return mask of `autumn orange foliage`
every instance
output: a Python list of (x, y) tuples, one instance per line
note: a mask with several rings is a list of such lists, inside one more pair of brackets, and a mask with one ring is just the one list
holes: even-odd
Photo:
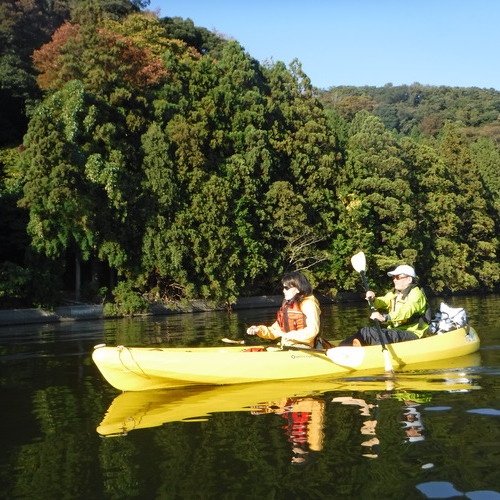
[(41, 89), (49, 89), (53, 87), (53, 83), (59, 80), (61, 69), (58, 60), (61, 54), (61, 50), (67, 43), (69, 39), (77, 39), (79, 36), (79, 25), (66, 22), (57, 29), (52, 37), (52, 41), (42, 46), (39, 50), (35, 50), (33, 54), (33, 62), (35, 67), (40, 73), (38, 76), (38, 83)]
[(110, 84), (114, 85), (127, 84), (135, 88), (143, 88), (157, 84), (163, 80), (167, 75), (160, 58), (154, 56), (148, 48), (138, 48), (131, 38), (118, 34), (110, 32), (102, 28), (93, 33), (92, 41), (86, 39), (89, 35), (83, 35), (79, 25), (66, 22), (54, 34), (51, 41), (33, 53), (33, 61), (36, 68), (39, 72), (38, 81), (40, 88), (48, 90), (61, 88), (67, 81), (80, 78), (90, 91), (99, 91), (107, 88)]

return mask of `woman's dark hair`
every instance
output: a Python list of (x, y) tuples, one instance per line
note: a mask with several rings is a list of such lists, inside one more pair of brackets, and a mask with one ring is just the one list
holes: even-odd
[(303, 298), (313, 294), (313, 290), (308, 280), (302, 273), (296, 271), (288, 273), (283, 276), (282, 281), (283, 286), (298, 288), (299, 292), (294, 299), (298, 302), (302, 302)]

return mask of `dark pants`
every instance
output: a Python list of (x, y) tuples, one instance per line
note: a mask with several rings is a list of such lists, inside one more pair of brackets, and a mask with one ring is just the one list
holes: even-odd
[[(356, 334), (342, 341), (339, 345), (352, 345), (353, 339), (358, 339), (362, 345), (380, 345), (378, 329), (375, 327), (362, 327)], [(386, 344), (414, 340), (419, 338), (416, 334), (404, 330), (390, 329), (382, 329), (382, 332), (384, 340)]]

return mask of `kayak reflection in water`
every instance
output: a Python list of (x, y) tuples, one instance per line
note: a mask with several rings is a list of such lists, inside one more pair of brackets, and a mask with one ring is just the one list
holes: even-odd
[(280, 401), (272, 402), (260, 405), (252, 410), (252, 415), (257, 415), (267, 413), (274, 413), (280, 415), (286, 422), (283, 428), (292, 446), (292, 454), (291, 463), (295, 465), (309, 465), (316, 457), (315, 455), (323, 449), (324, 434), (323, 430), (324, 424), (325, 400), (309, 397), (302, 398), (286, 398)]
[(320, 308), (318, 300), (313, 294), (312, 288), (306, 277), (301, 272), (291, 272), (283, 276), (282, 280), (284, 299), (281, 307), (277, 315), (277, 319), (271, 326), (259, 325), (252, 325), (247, 330), (247, 335), (257, 335), (262, 338), (274, 340), (281, 337), (281, 345), (298, 346), (307, 348), (324, 347), (319, 336), (320, 322)]

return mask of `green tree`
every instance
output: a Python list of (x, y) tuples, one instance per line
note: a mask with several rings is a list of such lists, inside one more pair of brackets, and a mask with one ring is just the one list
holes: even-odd
[[(141, 172), (128, 166), (138, 161), (132, 134), (126, 124), (126, 118), (116, 109), (86, 93), (81, 82), (75, 80), (45, 100), (32, 119), (25, 139), (26, 149), (21, 158), (24, 175), (24, 189), (20, 204), (29, 210), (28, 230), (32, 246), (50, 259), (64, 258), (68, 251), (81, 260), (98, 259), (107, 263), (121, 273), (127, 273), (139, 254), (135, 240), (143, 227), (139, 216), (141, 203), (139, 189)], [(121, 140), (128, 135), (129, 143)]]
[(333, 241), (332, 253), (336, 272), (341, 286), (345, 289), (353, 289), (354, 277), (349, 268), (348, 260), (356, 251), (363, 250), (369, 255), (376, 269), (384, 270), (391, 265), (402, 262), (413, 264), (418, 254), (419, 244), (415, 236), (416, 221), (412, 206), (414, 197), (411, 187), (409, 170), (400, 157), (400, 148), (393, 136), (387, 131), (380, 120), (364, 110), (358, 114), (352, 124), (348, 143), (346, 164), (339, 177), (338, 191), (340, 212), (336, 235)]
[[(99, 10), (91, 10), (82, 18), (88, 25), (64, 24), (65, 36), (60, 30), (55, 34), (52, 42), (43, 47), (35, 58), (47, 87), (61, 90), (48, 97), (32, 120), (26, 141), (27, 149), (25, 156), (26, 181), (22, 203), (30, 209), (29, 230), (33, 239), (33, 245), (52, 258), (61, 255), (69, 247), (86, 261), (92, 256), (106, 261), (121, 273), (128, 274), (140, 265), (140, 250), (133, 240), (142, 234), (144, 198), (139, 190), (142, 182), (140, 138), (146, 127), (148, 113), (147, 100), (140, 94), (166, 75), (163, 69), (156, 71), (161, 62), (145, 49), (138, 49), (131, 38), (100, 30)], [(60, 75), (52, 72), (52, 65), (60, 68)], [(140, 54), (147, 54), (146, 59), (141, 59)]]
[(224, 47), (227, 42), (224, 37), (203, 27), (196, 27), (191, 19), (183, 19), (179, 17), (165, 17), (159, 20), (167, 31), (168, 38), (181, 40), (201, 54), (205, 55), (209, 53), (213, 58), (219, 58)]
[(85, 195), (85, 181), (82, 175), (85, 159), (75, 143), (84, 99), (83, 89), (78, 83), (69, 86), (62, 92), (51, 97), (40, 107), (30, 123), (30, 129), (26, 137), (27, 148), (23, 155), (25, 173), (24, 196), (20, 204), (30, 209), (30, 219), (28, 227), (34, 247), (51, 257), (60, 256), (73, 241), (80, 247), (84, 255), (88, 255), (94, 244), (91, 237), (92, 209), (86, 205), (91, 202)]
[(266, 168), (266, 132), (260, 128), (265, 121), (265, 100), (259, 89), (262, 78), (253, 62), (236, 43), (228, 43), (221, 58), (215, 62), (207, 56), (199, 60), (176, 61), (179, 70), (167, 83), (162, 93), (170, 96), (170, 103), (178, 101), (177, 105), (162, 104), (171, 111), (160, 115), (159, 123), (151, 127), (143, 142), (148, 189), (153, 193), (155, 209), (151, 210), (145, 238), (144, 259), (150, 273), (157, 267), (156, 279), (169, 283), (189, 296), (200, 295), (230, 302), (236, 298), (241, 288), (267, 264), (263, 254), (265, 246), (259, 240), (258, 198), (265, 189), (263, 173)]
[(282, 270), (315, 268), (311, 273), (325, 280), (331, 279), (328, 250), (328, 235), (333, 231), (337, 214), (335, 207), (335, 185), (337, 181), (339, 140), (331, 126), (328, 118), (299, 62), (294, 60), (289, 71), (281, 62), (266, 67), (266, 73), (270, 89), (267, 107), (273, 119), (270, 135), (277, 159), (276, 181), (271, 186), (267, 199), (267, 212), (272, 214), (270, 232), (274, 236), (274, 260)]
[(500, 219), (500, 178), (498, 175), (498, 171), (500, 164), (500, 152), (491, 138), (484, 137), (479, 139), (471, 144), (471, 151), (474, 161), (477, 165), (484, 187), (489, 207), (493, 212), (497, 227), (499, 227)]
[(441, 211), (440, 198), (435, 195), (442, 189), (444, 195), (447, 187), (446, 183), (442, 177), (443, 171), (440, 159), (435, 149), (429, 146), (420, 144), (409, 138), (403, 138), (400, 142), (400, 156), (409, 174), (410, 188), (413, 194), (412, 201), (412, 211), (415, 224), (412, 236), (414, 243), (414, 247), (419, 252), (412, 258), (419, 276), (424, 284), (429, 284), (432, 280), (431, 270), (435, 262), (436, 255), (435, 250), (435, 235), (438, 218), (435, 211)]
[(429, 197), (432, 201), (434, 219), (436, 223), (435, 232), (435, 261), (431, 272), (434, 282), (434, 287), (438, 290), (476, 289), (480, 287), (490, 288), (500, 279), (500, 267), (497, 261), (498, 240), (495, 236), (495, 227), (493, 219), (489, 216), (486, 201), (486, 196), (478, 169), (470, 153), (468, 142), (461, 134), (459, 128), (453, 124), (447, 124), (443, 129), (438, 145), (442, 171), (437, 177), (437, 185), (427, 186), (430, 192)]

